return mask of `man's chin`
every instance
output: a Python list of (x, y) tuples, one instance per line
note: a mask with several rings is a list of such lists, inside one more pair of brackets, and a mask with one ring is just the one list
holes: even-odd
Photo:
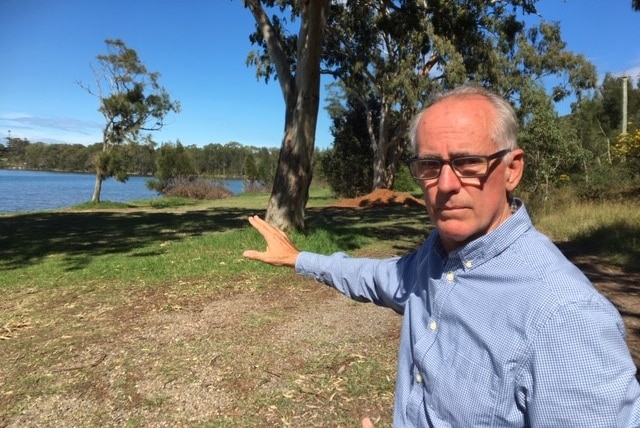
[(447, 244), (447, 248), (451, 246), (456, 248), (465, 244), (473, 239), (474, 235), (468, 226), (468, 222), (460, 220), (440, 220), (435, 224), (442, 241)]

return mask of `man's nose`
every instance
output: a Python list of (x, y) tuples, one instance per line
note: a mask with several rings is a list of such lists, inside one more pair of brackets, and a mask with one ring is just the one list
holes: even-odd
[(454, 190), (459, 188), (461, 184), (459, 178), (454, 171), (450, 164), (443, 164), (440, 174), (438, 178), (438, 188), (443, 191), (449, 191)]

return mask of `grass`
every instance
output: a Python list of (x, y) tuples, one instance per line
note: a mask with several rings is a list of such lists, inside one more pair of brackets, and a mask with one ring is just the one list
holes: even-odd
[(637, 202), (632, 201), (615, 203), (609, 202), (577, 202), (573, 199), (559, 203), (555, 203), (553, 211), (547, 208), (533, 213), (536, 226), (559, 243), (569, 243), (571, 247), (580, 249), (580, 251), (601, 257), (627, 270), (634, 271), (640, 271), (640, 213)]
[[(0, 426), (156, 426), (225, 427), (294, 426), (356, 426), (358, 418), (366, 414), (378, 419), (377, 427), (390, 426), (399, 320), (391, 311), (354, 303), (289, 271), (242, 259), (243, 249), (264, 247), (263, 240), (246, 222), (248, 215), (265, 213), (268, 194), (250, 194), (221, 200), (185, 203), (179, 199), (142, 201), (121, 205), (80, 206), (69, 210), (1, 216), (0, 223), (0, 347), (4, 359), (0, 369)], [(361, 210), (325, 207), (332, 197), (324, 190), (313, 189), (307, 212), (309, 233), (292, 235), (297, 247), (327, 254), (339, 250), (361, 256), (384, 257), (413, 250), (429, 231), (427, 216), (421, 209), (397, 207)], [(622, 204), (565, 204), (560, 212), (533, 212), (537, 227), (577, 251), (595, 255), (628, 271), (639, 266), (640, 217), (634, 206)]]

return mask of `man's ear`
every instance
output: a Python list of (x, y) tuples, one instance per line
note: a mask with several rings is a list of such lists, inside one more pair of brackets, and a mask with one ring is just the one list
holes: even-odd
[(507, 168), (505, 170), (505, 182), (507, 192), (512, 192), (517, 187), (521, 180), (523, 175), (524, 169), (524, 151), (519, 148), (512, 151), (508, 154)]

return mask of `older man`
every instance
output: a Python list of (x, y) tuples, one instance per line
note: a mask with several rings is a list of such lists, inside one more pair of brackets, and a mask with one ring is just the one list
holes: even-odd
[(276, 265), (295, 267), (296, 271), (333, 287), (353, 299), (389, 307), (403, 315), (394, 410), (394, 427), (640, 427), (640, 387), (635, 377), (636, 370), (625, 341), (623, 320), (612, 304), (595, 290), (586, 277), (560, 253), (550, 240), (535, 229), (522, 202), (511, 195), (523, 177), (524, 153), (517, 145), (517, 121), (511, 105), (501, 98), (480, 88), (465, 86), (441, 95), (412, 122), (411, 135), (416, 155), (410, 162), (410, 170), (422, 188), (429, 216), (436, 227), (417, 251), (401, 257), (381, 260), (351, 258), (341, 253), (326, 256), (298, 251), (283, 233), (254, 216), (248, 220), (266, 238), (267, 251), (245, 251), (245, 257)]

